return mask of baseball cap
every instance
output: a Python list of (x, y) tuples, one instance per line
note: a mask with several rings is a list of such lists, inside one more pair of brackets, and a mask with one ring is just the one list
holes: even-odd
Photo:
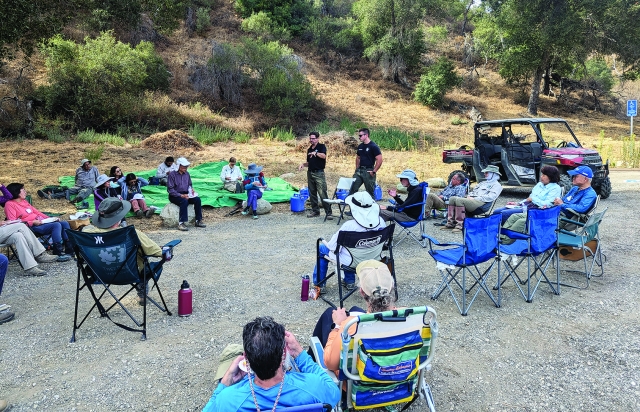
[(593, 173), (591, 169), (587, 166), (582, 165), (584, 166), (579, 166), (576, 168), (572, 170), (567, 171), (568, 174), (572, 176), (578, 175), (582, 175), (588, 178), (593, 178)]
[(183, 157), (179, 157), (176, 161), (176, 162), (179, 166), (183, 166), (187, 167), (191, 164), (190, 163), (187, 159)]
[(367, 296), (378, 295), (389, 295), (394, 286), (394, 280), (386, 264), (376, 260), (367, 260), (360, 263), (356, 268), (356, 272), (359, 278), (360, 283), (360, 287)]
[(228, 344), (224, 349), (221, 355), (219, 364), (214, 380), (218, 380), (221, 379), (229, 368), (234, 359), (238, 356), (243, 354), (243, 346), (239, 344)]

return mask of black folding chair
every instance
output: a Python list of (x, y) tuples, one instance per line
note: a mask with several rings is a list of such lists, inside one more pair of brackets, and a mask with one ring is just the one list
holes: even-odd
[[(338, 236), (336, 249), (333, 251), (336, 257), (336, 270), (328, 275), (323, 279), (319, 280), (318, 284), (324, 284), (325, 281), (336, 275), (338, 279), (339, 300), (339, 304), (342, 309), (344, 301), (350, 297), (350, 296), (359, 289), (355, 288), (344, 295), (341, 279), (341, 272), (347, 270), (354, 272), (358, 264), (363, 261), (371, 259), (379, 260), (387, 264), (394, 280), (396, 300), (398, 299), (398, 287), (395, 275), (395, 268), (393, 256), (393, 235), (395, 228), (393, 221), (390, 225), (383, 229), (360, 232), (341, 231)], [(340, 263), (340, 251), (342, 247), (346, 248), (350, 254), (352, 258), (350, 265), (344, 265)], [(388, 256), (382, 257), (383, 246), (388, 246)], [(328, 300), (322, 295), (319, 297), (333, 307), (336, 308), (335, 304)], [(319, 271), (321, 255), (317, 252), (317, 267)], [(321, 238), (317, 240), (316, 250), (319, 251), (319, 244), (322, 240)]]
[[(78, 270), (73, 331), (71, 342), (75, 342), (76, 332), (96, 307), (102, 317), (106, 317), (116, 325), (129, 331), (142, 333), (141, 340), (146, 340), (147, 314), (147, 301), (151, 302), (163, 312), (171, 315), (157, 283), (164, 264), (168, 257), (172, 256), (173, 249), (182, 240), (174, 240), (166, 244), (163, 248), (164, 253), (160, 261), (150, 261), (151, 256), (142, 256), (142, 247), (133, 225), (107, 232), (93, 233), (78, 232), (67, 229), (67, 233), (74, 244)], [(122, 301), (133, 290), (139, 290), (143, 295), (142, 321), (136, 318), (125, 305)], [(84, 289), (88, 290), (94, 302), (85, 316), (78, 323), (78, 315), (80, 291)], [(120, 307), (129, 317), (136, 326), (131, 327), (115, 321), (108, 313), (116, 306)], [(112, 289), (113, 285), (129, 285), (128, 291), (118, 297)], [(148, 296), (148, 292), (155, 287), (161, 300), (162, 306)], [(116, 301), (106, 308), (102, 300), (107, 293)], [(144, 269), (139, 272), (137, 264), (137, 257), (139, 253), (144, 259)], [(153, 286), (147, 292), (147, 280), (153, 280)], [(95, 287), (103, 286), (104, 290), (98, 295)]]

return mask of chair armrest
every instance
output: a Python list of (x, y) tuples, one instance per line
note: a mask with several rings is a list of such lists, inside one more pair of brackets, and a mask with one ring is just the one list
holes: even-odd
[(163, 248), (167, 248), (167, 247), (172, 249), (174, 247), (181, 243), (181, 239), (176, 239), (171, 241), (170, 241), (164, 245), (163, 244)]
[(396, 208), (397, 212), (401, 212), (405, 209), (412, 207), (424, 205), (427, 203), (425, 202), (421, 202), (419, 203), (414, 204), (406, 205), (408, 204), (404, 204), (401, 206)]
[(525, 233), (514, 231), (509, 229), (505, 229), (501, 228), (500, 233), (501, 235), (505, 235), (512, 239), (521, 239), (525, 240), (531, 237), (531, 236)]
[(313, 354), (317, 364), (331, 377), (334, 383), (339, 384), (339, 380), (333, 371), (328, 370), (324, 362), (324, 349), (321, 344), (317, 336), (312, 336), (310, 339), (310, 348)]
[(574, 224), (578, 226), (583, 227), (585, 224), (586, 223), (570, 219), (563, 217), (561, 217), (560, 220), (562, 222)]
[(424, 234), (422, 234), (422, 239), (427, 239), (432, 243), (435, 245), (443, 247), (448, 246), (453, 246), (460, 247), (464, 246), (463, 244), (459, 243), (441, 243), (439, 242), (434, 238), (428, 235)]
[(568, 231), (564, 229), (562, 229), (558, 230), (559, 233), (567, 235), (574, 237), (579, 237), (579, 235), (574, 232)]

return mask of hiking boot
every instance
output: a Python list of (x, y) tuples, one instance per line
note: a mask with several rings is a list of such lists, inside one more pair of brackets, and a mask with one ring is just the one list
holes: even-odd
[(135, 216), (138, 218), (142, 218), (144, 212), (140, 209), (136, 211), (135, 212)]
[(342, 280), (342, 285), (347, 291), (351, 291), (355, 289), (355, 283), (346, 283), (343, 281)]
[(198, 228), (206, 228), (206, 225), (200, 221), (196, 221), (194, 226)]
[(59, 262), (66, 262), (72, 260), (73, 258), (71, 255), (67, 254), (61, 254), (63, 255), (58, 255), (56, 261)]
[(16, 315), (12, 312), (7, 310), (7, 311), (0, 312), (0, 324), (2, 324), (11, 321), (15, 316)]
[(450, 231), (453, 233), (461, 233), (462, 231), (463, 230), (457, 227), (454, 228)]
[(258, 215), (253, 215), (252, 217), (254, 220), (259, 218)]
[(189, 230), (185, 223), (180, 223), (178, 226), (178, 230), (183, 231), (187, 231)]
[(327, 215), (326, 216), (326, 220), (332, 220), (334, 219), (333, 215), (329, 215), (331, 214)]
[(307, 215), (308, 219), (309, 218), (319, 217), (320, 215), (320, 213), (318, 212), (312, 212)]
[(50, 199), (50, 195), (41, 190), (37, 190), (37, 194), (39, 197), (44, 199), (45, 198)]
[[(43, 270), (36, 266), (24, 271), (23, 275), (26, 276), (43, 276), (47, 275), (47, 272)], [(57, 256), (53, 256), (56, 258), (57, 260)]]
[(147, 218), (151, 218), (152, 217), (154, 213), (153, 209), (150, 208), (148, 209), (144, 212), (144, 216)]
[(43, 252), (39, 255), (35, 257), (36, 262), (41, 263), (51, 263), (57, 261), (58, 257), (59, 256), (54, 255), (50, 255), (45, 252), (47, 251)]
[(89, 207), (89, 205), (87, 201), (83, 201), (79, 207), (79, 209), (88, 209)]
[(244, 209), (241, 213), (243, 215), (247, 215), (249, 211), (249, 208), (248, 207)]
[(325, 294), (326, 292), (326, 285), (321, 286), (319, 285), (314, 285), (315, 288), (317, 288), (320, 294)]

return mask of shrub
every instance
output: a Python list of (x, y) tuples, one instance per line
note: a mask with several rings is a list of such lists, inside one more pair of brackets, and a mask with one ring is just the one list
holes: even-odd
[(53, 38), (42, 48), (45, 55), (49, 78), (49, 85), (41, 87), (37, 92), (43, 96), (47, 110), (52, 114), (73, 115), (75, 121), (87, 126), (93, 125), (103, 127), (110, 124), (129, 120), (131, 113), (139, 111), (140, 99), (145, 90), (160, 90), (168, 88), (170, 75), (151, 43), (142, 42), (134, 48), (115, 40), (111, 32), (105, 32), (95, 39), (85, 38), (85, 44), (77, 44), (58, 36)]
[(251, 137), (248, 133), (244, 132), (237, 132), (234, 136), (233, 138), (234, 142), (239, 143), (249, 143), (251, 139)]
[(311, 2), (304, 0), (236, 0), (236, 9), (243, 18), (248, 18), (253, 14), (264, 12), (273, 22), (277, 27), (281, 27), (287, 29), (293, 34), (297, 34), (302, 31), (314, 13), (314, 9)]
[(286, 28), (279, 26), (264, 12), (260, 11), (261, 12), (255, 13), (243, 20), (241, 26), (243, 31), (254, 34), (259, 38), (266, 40), (276, 40), (287, 41), (292, 37)]
[(317, 47), (321, 49), (325, 49), (331, 47), (342, 52), (362, 51), (362, 45), (359, 34), (355, 30), (355, 24), (353, 19), (347, 18), (336, 18), (324, 16), (315, 18), (308, 23), (303, 37), (307, 38), (310, 41)]
[(196, 10), (196, 31), (201, 34), (210, 27), (211, 23), (210, 15), (209, 12), (209, 8), (201, 7)]
[(84, 157), (88, 159), (93, 163), (100, 159), (103, 153), (104, 149), (104, 145), (101, 145), (94, 148), (87, 149), (85, 152)]
[(206, 145), (218, 142), (226, 142), (232, 139), (234, 134), (233, 130), (217, 126), (212, 127), (195, 123), (188, 129), (188, 134), (194, 137), (200, 144)]
[(425, 105), (438, 108), (443, 106), (444, 101), (444, 96), (446, 92), (461, 84), (462, 78), (455, 73), (455, 68), (452, 62), (442, 56), (434, 65), (430, 66), (422, 76), (413, 94), (415, 100)]
[(265, 139), (271, 141), (275, 140), (276, 141), (280, 141), (284, 142), (292, 140), (295, 140), (296, 137), (291, 128), (287, 130), (279, 128), (274, 127), (263, 133)]

